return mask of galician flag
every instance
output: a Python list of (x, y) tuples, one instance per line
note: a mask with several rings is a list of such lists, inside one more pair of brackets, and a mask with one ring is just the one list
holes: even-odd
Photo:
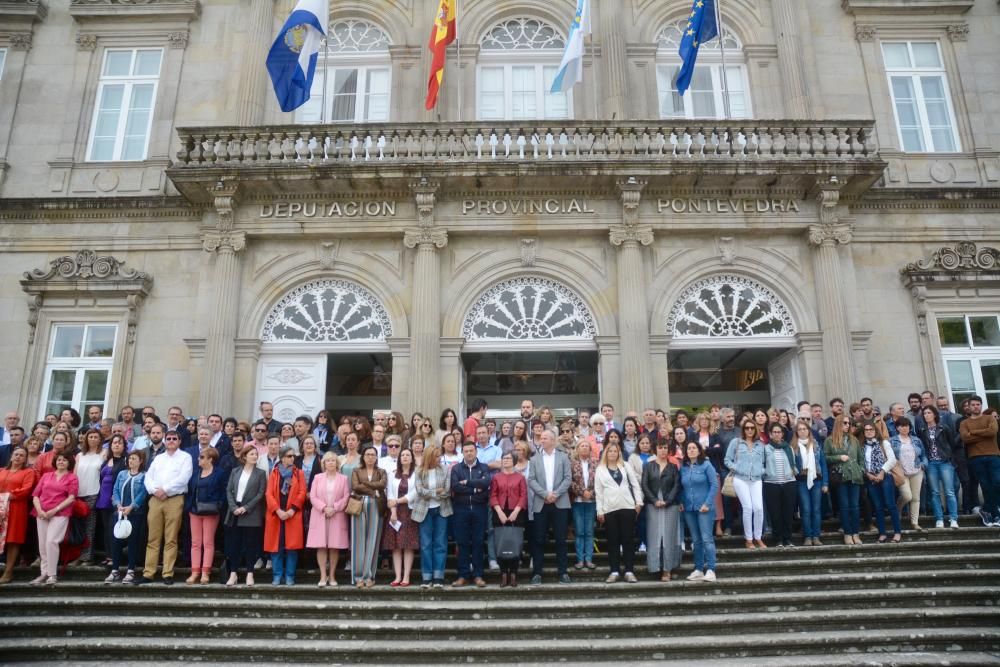
[(280, 30), (267, 56), (266, 65), (281, 110), (286, 112), (295, 110), (309, 100), (320, 48), (325, 35), (329, 16), (328, 0), (299, 0)]
[(570, 26), (565, 51), (558, 71), (553, 81), (550, 92), (554, 93), (567, 91), (575, 84), (581, 82), (583, 78), (584, 35), (591, 34), (590, 15), (590, 0), (577, 0), (577, 8), (572, 22)]
[(456, 0), (440, 0), (434, 24), (432, 28), (428, 47), (432, 53), (432, 62), (427, 94), (424, 107), (429, 110), (435, 107), (443, 80), (447, 46), (455, 41), (457, 35), (456, 28)]

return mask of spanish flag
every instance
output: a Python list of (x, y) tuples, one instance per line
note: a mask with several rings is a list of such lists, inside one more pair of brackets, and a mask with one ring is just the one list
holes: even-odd
[(424, 107), (429, 110), (436, 106), (438, 95), (443, 79), (447, 46), (456, 40), (456, 0), (439, 0), (439, 6), (432, 29), (428, 46), (433, 55), (427, 95)]

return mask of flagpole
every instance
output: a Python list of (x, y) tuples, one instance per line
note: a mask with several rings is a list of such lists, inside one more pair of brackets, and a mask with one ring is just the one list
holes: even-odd
[(716, 0), (715, 5), (716, 19), (718, 32), (721, 58), (722, 64), (722, 80), (724, 97), (723, 102), (725, 117), (727, 121), (731, 118), (730, 106), (725, 58), (724, 37), (724, 33), (721, 15), (721, 0)]
[(455, 7), (455, 31), (457, 55), (457, 72), (459, 84), (458, 85), (458, 121), (461, 122), (463, 116), (462, 103), (462, 94), (463, 82), (461, 78), (463, 75), (461, 67), (461, 50), (460, 27), (460, 1), (456, 0)]
[(325, 35), (322, 43), (323, 47), (323, 79), (321, 101), (321, 124), (325, 124), (326, 120), (326, 106), (327, 86), (328, 64), (328, 49), (327, 38)]
[[(598, 95), (596, 71), (596, 53), (592, 29), (591, 28), (590, 39), (591, 61), (592, 87), (593, 106), (594, 114), (594, 120), (598, 121)], [(592, 22), (592, 16), (590, 18)]]

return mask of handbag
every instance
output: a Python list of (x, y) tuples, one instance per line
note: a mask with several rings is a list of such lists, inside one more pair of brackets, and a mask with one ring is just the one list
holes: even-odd
[(524, 528), (512, 525), (503, 525), (494, 527), (494, 539), (495, 551), (497, 559), (516, 560), (520, 558), (523, 547), (523, 542)]
[(132, 532), (132, 527), (131, 523), (125, 514), (121, 512), (118, 513), (118, 518), (113, 528), (113, 534), (116, 539), (125, 540), (129, 538)]
[(735, 475), (731, 471), (725, 478), (723, 482), (721, 491), (722, 495), (732, 498), (738, 497), (734, 486)]
[(210, 516), (219, 514), (221, 510), (221, 503), (217, 502), (201, 501), (196, 501), (193, 513), (199, 516)]
[[(900, 462), (897, 459), (890, 471), (896, 487), (899, 487), (903, 485), (907, 482), (907, 477)], [(886, 447), (886, 444), (883, 440), (882, 446), (884, 451)]]
[(345, 509), (345, 513), (350, 516), (356, 516), (362, 513), (363, 505), (363, 500), (352, 495), (347, 504)]

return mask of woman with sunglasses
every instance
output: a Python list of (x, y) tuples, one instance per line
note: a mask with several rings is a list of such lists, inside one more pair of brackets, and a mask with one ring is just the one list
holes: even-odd
[(860, 529), (859, 500), (861, 486), (863, 482), (864, 454), (857, 440), (852, 433), (852, 418), (845, 413), (834, 421), (833, 432), (824, 444), (824, 454), (826, 458), (831, 488), (837, 497), (842, 531), (845, 545), (857, 545), (862, 544), (859, 534)]
[(191, 541), (191, 573), (186, 582), (189, 586), (196, 583), (209, 584), (215, 550), (215, 537), (221, 513), (226, 505), (226, 485), (228, 478), (225, 470), (216, 464), (219, 459), (218, 451), (210, 446), (199, 451), (197, 463), (199, 470), (191, 476), (185, 498), (190, 521)]
[(335, 430), (330, 412), (324, 409), (318, 412), (314, 421), (315, 425), (311, 434), (315, 437), (320, 452), (324, 453), (330, 449), (335, 434)]
[(279, 462), (271, 472), (266, 493), (266, 507), (264, 543), (264, 551), (271, 554), (272, 566), (272, 585), (279, 586), (283, 582), (290, 586), (294, 585), (299, 551), (303, 548), (304, 542), (302, 515), (307, 492), (303, 471), (295, 466), (295, 451), (287, 445), (279, 451)]
[[(734, 488), (741, 505), (745, 545), (747, 549), (767, 549), (762, 539), (764, 513), (763, 502), (763, 477), (765, 466), (765, 453), (757, 419), (744, 421), (741, 430), (741, 437), (733, 440), (730, 444), (724, 462), (726, 468), (734, 474)], [(757, 414), (763, 415), (766, 419), (766, 413), (758, 410)]]

